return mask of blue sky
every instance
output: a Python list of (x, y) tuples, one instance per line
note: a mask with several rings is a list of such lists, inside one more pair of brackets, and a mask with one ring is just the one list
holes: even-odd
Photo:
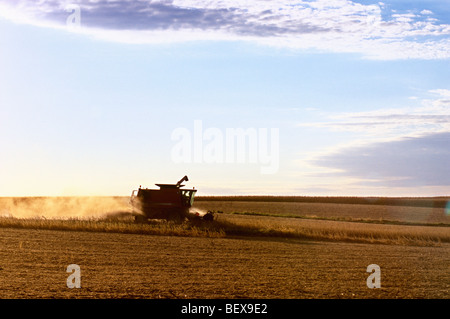
[[(127, 195), (136, 187), (175, 182), (186, 174), (201, 195), (251, 194), (385, 196), (427, 196), (450, 195), (450, 171), (447, 164), (450, 152), (450, 11), (445, 1), (236, 1), (124, 1), (21, 1), (0, 1), (0, 196)], [(180, 163), (173, 159), (173, 151), (179, 141), (173, 139), (174, 132), (181, 128), (188, 132), (194, 144), (196, 125), (200, 120), (204, 131), (211, 127), (224, 138), (227, 129), (253, 129), (261, 135), (261, 129), (278, 129), (277, 145), (271, 145), (269, 140), (258, 140), (258, 149), (266, 142), (276, 150), (277, 170), (270, 174), (261, 174), (262, 159), (257, 163), (191, 161)], [(69, 24), (66, 19), (76, 11), (66, 9), (69, 4), (79, 6), (80, 27)], [(209, 145), (204, 135), (203, 146)]]

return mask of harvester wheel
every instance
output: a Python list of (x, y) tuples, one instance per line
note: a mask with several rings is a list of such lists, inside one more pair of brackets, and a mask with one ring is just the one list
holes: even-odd
[(206, 221), (212, 221), (214, 220), (214, 216), (212, 212), (208, 212), (203, 216), (203, 220)]
[(185, 219), (186, 218), (184, 210), (174, 209), (170, 211), (167, 211), (166, 214), (166, 218), (164, 218), (168, 221), (171, 221), (177, 223), (182, 223)]
[(136, 214), (138, 215), (135, 215), (135, 222), (138, 223), (144, 223), (146, 220), (145, 216), (140, 214)]

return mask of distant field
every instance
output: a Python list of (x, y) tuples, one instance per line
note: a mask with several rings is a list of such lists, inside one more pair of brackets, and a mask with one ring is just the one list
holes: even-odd
[(285, 202), (308, 203), (322, 203), (345, 204), (377, 205), (392, 206), (404, 206), (427, 207), (445, 208), (450, 201), (450, 197), (353, 197), (311, 196), (198, 196), (195, 201), (233, 201), (256, 202)]
[[(382, 222), (395, 221), (407, 223), (432, 224), (450, 224), (450, 202), (443, 198), (420, 199), (416, 198), (408, 199), (403, 198), (397, 199), (379, 198), (381, 199), (349, 198), (296, 197), (289, 198), (269, 197), (202, 197), (195, 202), (195, 208), (214, 210), (230, 213), (265, 214), (267, 215), (330, 219), (351, 221), (360, 220)], [(389, 203), (384, 205), (380, 202)]]

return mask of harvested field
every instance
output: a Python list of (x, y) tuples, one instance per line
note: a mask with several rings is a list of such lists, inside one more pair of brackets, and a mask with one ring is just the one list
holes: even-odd
[[(214, 224), (175, 224), (164, 222), (136, 224), (125, 218), (111, 218), (113, 212), (124, 210), (124, 198), (109, 199), (101, 205), (90, 207), (92, 214), (82, 200), (52, 199), (51, 206), (46, 206), (44, 199), (16, 199), (15, 203), (28, 218), (15, 218), (12, 198), (0, 200), (0, 211), (8, 211), (8, 215), (0, 218), (0, 298), (267, 298), (271, 299), (348, 298), (448, 298), (450, 289), (450, 234), (447, 215), (443, 208), (385, 206), (318, 203), (291, 203), (243, 202), (198, 201), (196, 208), (220, 211)], [(71, 264), (80, 265), (82, 275), (82, 288), (69, 290), (66, 285), (67, 274), (66, 267)], [(381, 289), (369, 289), (365, 283), (369, 274), (365, 270), (372, 263), (381, 267)], [(386, 215), (381, 219), (371, 209), (384, 209)], [(77, 215), (77, 208), (68, 204), (81, 205), (83, 214)], [(45, 208), (51, 208), (52, 216), (45, 218)], [(405, 210), (399, 215), (395, 208)], [(27, 208), (39, 209), (38, 214)], [(90, 198), (87, 203), (98, 202)], [(319, 215), (319, 206), (324, 212)]]
[[(450, 259), (450, 244), (444, 244), (440, 247), (414, 247), (406, 246), (305, 241), (289, 239), (247, 238), (201, 238), (89, 232), (0, 228), (0, 298), (296, 298), (448, 298), (450, 287), (450, 274), (448, 270)], [(69, 289), (66, 285), (66, 266), (75, 263), (81, 267), (81, 289)], [(381, 267), (381, 289), (370, 289), (366, 287), (367, 266), (375, 263)]]

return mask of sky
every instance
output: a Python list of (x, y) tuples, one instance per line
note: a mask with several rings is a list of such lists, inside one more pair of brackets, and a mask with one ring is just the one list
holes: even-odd
[(0, 196), (127, 196), (140, 186), (153, 188), (155, 183), (175, 183), (185, 175), (190, 178), (186, 186), (195, 187), (200, 195), (399, 196), (450, 196), (450, 7), (447, 0), (417, 1), (396, 0), (388, 1), (310, 0), (306, 1), (254, 0), (148, 0), (0, 1)]

